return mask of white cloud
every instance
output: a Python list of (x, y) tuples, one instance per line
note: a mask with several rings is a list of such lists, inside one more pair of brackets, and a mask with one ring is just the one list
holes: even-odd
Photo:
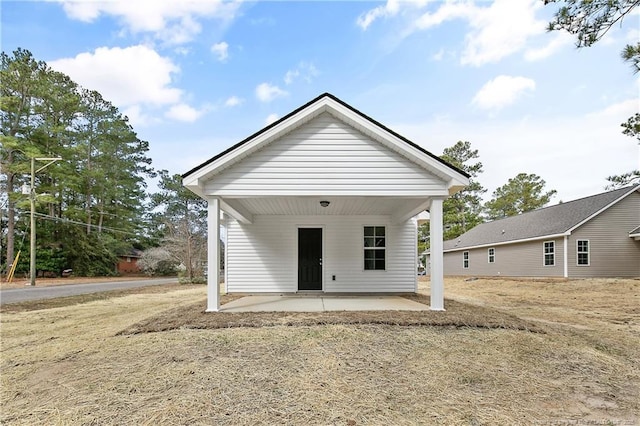
[(525, 52), (525, 59), (528, 61), (535, 61), (543, 59), (548, 57), (558, 51), (565, 46), (569, 45), (573, 43), (573, 36), (568, 33), (564, 32), (556, 32), (554, 37), (549, 41), (547, 45), (541, 48), (529, 49)]
[(526, 47), (527, 42), (530, 37), (544, 34), (546, 30), (546, 21), (535, 19), (535, 11), (542, 6), (542, 2), (535, 0), (518, 1), (510, 0), (496, 0), (487, 8), (479, 8), (470, 18), (470, 23), (472, 30), (465, 38), (466, 46), (462, 54), (461, 63), (476, 66), (497, 61)]
[(445, 53), (444, 49), (440, 49), (439, 51), (432, 55), (432, 59), (435, 61), (441, 61), (443, 58)]
[(265, 124), (268, 125), (269, 125), (278, 120), (279, 118), (278, 114), (274, 113), (271, 113), (265, 120)]
[(224, 42), (222, 42), (214, 44), (211, 48), (211, 50), (216, 56), (219, 61), (224, 62), (228, 59), (228, 47), (229, 47), (228, 43)]
[(240, 98), (236, 96), (231, 96), (225, 101), (224, 105), (227, 107), (232, 107), (240, 105), (244, 102), (244, 99)]
[(258, 99), (262, 102), (270, 102), (276, 98), (281, 97), (288, 95), (288, 92), (285, 91), (276, 86), (269, 83), (260, 83), (256, 88), (255, 92)]
[[(479, 66), (489, 63), (493, 63), (527, 48), (527, 44), (532, 38), (545, 35), (547, 20), (536, 19), (536, 14), (544, 5), (538, 0), (496, 0), (490, 3), (465, 0), (447, 0), (439, 2), (389, 2), (385, 5), (376, 7), (358, 17), (358, 25), (365, 29), (380, 17), (398, 16), (407, 20), (402, 38), (416, 31), (427, 30), (457, 19), (466, 21), (469, 26), (464, 42), (464, 47), (460, 55), (460, 60), (463, 65)], [(530, 52), (530, 60), (550, 55), (560, 47), (560, 40), (553, 39), (550, 46)], [(425, 12), (424, 8), (431, 9)]]
[(125, 48), (116, 47), (112, 48), (104, 47), (98, 48), (92, 53), (81, 53), (74, 57), (55, 60), (48, 62), (52, 69), (68, 74), (72, 79), (87, 89), (99, 91), (104, 98), (119, 107), (123, 107), (138, 104), (164, 105), (177, 103), (183, 94), (182, 90), (172, 87), (172, 76), (180, 71), (179, 67), (172, 62), (170, 58), (163, 57), (154, 50), (146, 46), (138, 45)]
[(535, 81), (531, 79), (523, 77), (517, 77), (501, 75), (486, 83), (478, 92), (473, 99), (472, 103), (483, 109), (496, 110), (500, 109), (515, 102), (516, 100), (527, 92), (535, 90)]
[(192, 107), (188, 105), (183, 103), (179, 103), (170, 107), (168, 111), (165, 114), (166, 117), (179, 121), (187, 122), (191, 123), (194, 122), (202, 116), (207, 111), (206, 107), (199, 110)]
[(362, 14), (357, 18), (356, 23), (362, 30), (366, 30), (377, 18), (392, 16), (398, 13), (399, 7), (399, 0), (387, 0), (387, 3), (384, 5), (376, 7)]
[(148, 0), (122, 1), (124, 0), (96, 1), (55, 0), (61, 3), (68, 17), (85, 22), (93, 22), (102, 15), (112, 16), (119, 20), (125, 28), (133, 33), (151, 33), (160, 39), (171, 44), (179, 44), (189, 42), (202, 31), (198, 18), (216, 18), (224, 20), (232, 20), (240, 6), (240, 2), (225, 2), (218, 0), (177, 1)]
[(471, 19), (474, 14), (478, 13), (478, 9), (473, 3), (467, 2), (446, 1), (442, 3), (438, 9), (433, 13), (426, 12), (414, 21), (411, 31), (428, 29), (439, 25), (446, 21), (461, 18)]
[(143, 126), (147, 126), (151, 124), (156, 121), (150, 116), (144, 113), (139, 105), (132, 105), (121, 110), (122, 114), (128, 118), (130, 124), (134, 127)]
[(299, 78), (300, 78), (309, 84), (315, 77), (319, 76), (319, 72), (315, 66), (311, 63), (305, 62), (303, 61), (298, 64), (296, 68), (287, 71), (284, 77), (285, 84), (289, 85)]
[(297, 68), (292, 70), (288, 70), (285, 75), (284, 80), (285, 84), (289, 85), (290, 84), (299, 76), (300, 72)]

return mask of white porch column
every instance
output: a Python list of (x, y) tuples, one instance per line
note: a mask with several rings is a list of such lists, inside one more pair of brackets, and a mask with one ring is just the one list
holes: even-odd
[(219, 280), (220, 272), (220, 201), (216, 198), (212, 198), (208, 200), (208, 243), (207, 266), (208, 277), (207, 278), (207, 307), (206, 312), (217, 312), (220, 308)]
[(443, 269), (443, 200), (435, 198), (431, 200), (429, 212), (430, 218), (430, 258), (431, 262), (430, 277), (430, 310), (444, 311), (444, 286), (443, 277), (444, 273)]

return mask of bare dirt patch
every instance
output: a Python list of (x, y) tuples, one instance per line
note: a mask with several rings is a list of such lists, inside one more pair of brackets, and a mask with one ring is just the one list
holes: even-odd
[[(530, 321), (523, 320), (515, 316), (485, 307), (474, 306), (449, 300), (446, 312), (420, 311), (343, 311), (321, 312), (258, 312), (228, 313), (224, 312), (210, 313), (205, 312), (206, 302), (202, 301), (195, 304), (170, 310), (144, 320), (118, 333), (123, 335), (165, 331), (180, 329), (211, 329), (239, 327), (303, 326), (340, 324), (345, 325), (360, 325), (367, 324), (409, 326), (437, 326), (495, 328), (543, 332), (542, 327)], [(408, 297), (420, 303), (429, 304), (429, 296), (418, 295)], [(223, 304), (231, 301), (222, 299)]]
[[(320, 424), (324, 425), (405, 424), (639, 424), (640, 368), (637, 355), (640, 344), (636, 319), (625, 307), (630, 293), (619, 291), (635, 281), (620, 283), (598, 315), (586, 316), (590, 303), (574, 303), (574, 292), (551, 289), (553, 306), (519, 297), (517, 293), (536, 295), (538, 283), (502, 281), (500, 289), (491, 289), (495, 283), (477, 280), (474, 287), (465, 282), (446, 282), (448, 299), (462, 297), (477, 302), (477, 306), (464, 306), (470, 302), (447, 301), (447, 313), (455, 314), (456, 306), (471, 312), (504, 314), (506, 318), (527, 316), (526, 324), (542, 319), (553, 322), (538, 324), (543, 333), (507, 328), (404, 326), (384, 324), (361, 324), (279, 325), (206, 329), (176, 328), (164, 332), (117, 334), (137, 324), (138, 328), (154, 317), (181, 315), (197, 318), (203, 311), (206, 288), (180, 288), (163, 293), (132, 294), (69, 306), (2, 314), (0, 424)], [(631, 315), (629, 323), (618, 324), (612, 318)], [(605, 284), (593, 282), (595, 291)], [(590, 329), (572, 327), (581, 324)]]

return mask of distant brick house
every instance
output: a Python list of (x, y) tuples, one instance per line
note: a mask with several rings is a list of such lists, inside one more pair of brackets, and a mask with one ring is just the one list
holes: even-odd
[(478, 225), (455, 239), (444, 242), (444, 275), (555, 277), (573, 278), (578, 277), (640, 277), (640, 185), (635, 185), (536, 210), (519, 215)]
[(143, 272), (138, 264), (138, 261), (142, 255), (142, 251), (134, 249), (125, 254), (118, 256), (118, 261), (116, 265), (116, 272), (121, 275), (137, 274)]

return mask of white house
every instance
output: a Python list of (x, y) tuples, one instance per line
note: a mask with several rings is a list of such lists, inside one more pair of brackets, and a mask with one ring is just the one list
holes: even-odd
[(228, 292), (257, 293), (336, 292), (391, 293), (415, 292), (417, 260), (415, 216), (426, 209), (430, 211), (432, 260), (431, 279), (431, 309), (443, 310), (442, 221), (442, 201), (468, 184), (469, 176), (330, 94), (325, 93), (183, 175), (183, 185), (208, 201), (208, 311), (219, 311), (219, 287), (217, 281), (220, 263), (219, 232), (221, 222), (227, 229), (225, 284)]

